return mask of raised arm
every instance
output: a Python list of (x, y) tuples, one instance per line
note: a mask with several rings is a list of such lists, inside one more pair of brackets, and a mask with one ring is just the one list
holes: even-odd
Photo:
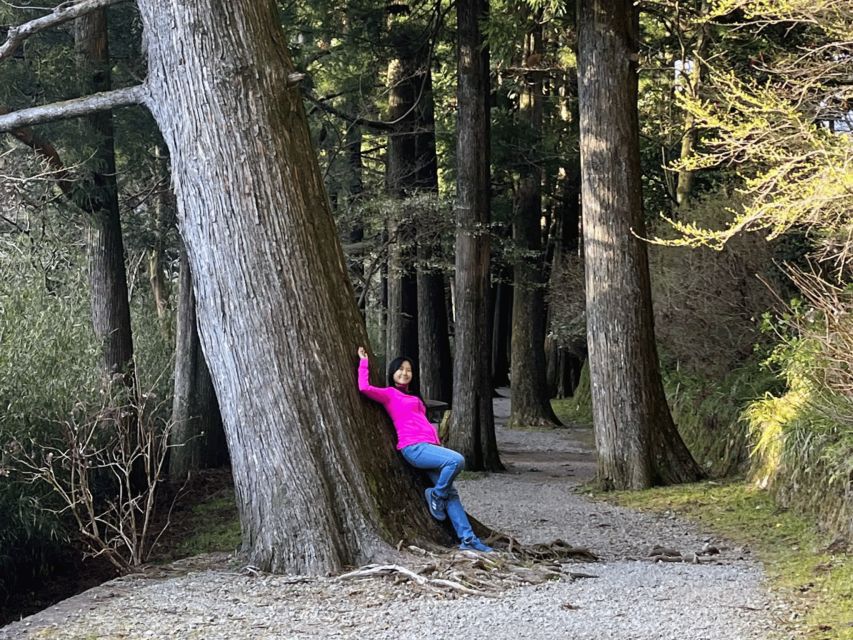
[(390, 389), (371, 386), (369, 380), (369, 361), (366, 352), (363, 347), (359, 347), (358, 353), (360, 360), (358, 374), (358, 384), (360, 392), (369, 398), (383, 404), (387, 402), (390, 396)]

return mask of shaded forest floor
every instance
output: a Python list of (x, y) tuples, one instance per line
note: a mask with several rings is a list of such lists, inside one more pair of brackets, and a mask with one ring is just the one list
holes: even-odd
[[(594, 474), (592, 435), (588, 429), (572, 428), (556, 431), (508, 431), (501, 426), (508, 414), (508, 400), (497, 398), (498, 438), (507, 474), (467, 474), (457, 482), (466, 508), (486, 523), (530, 543), (562, 539), (571, 544), (590, 548), (602, 558), (601, 563), (567, 565), (565, 578), (541, 584), (509, 588), (492, 597), (431, 593), (393, 577), (352, 581), (294, 576), (248, 575), (232, 564), (226, 551), (188, 558), (146, 573), (117, 579), (0, 630), (0, 638), (396, 638), (431, 638), (548, 639), (752, 639), (789, 636), (788, 621), (794, 614), (787, 604), (767, 593), (763, 572), (748, 546), (730, 542), (678, 518), (672, 511), (646, 513), (593, 499), (584, 485)], [(229, 518), (210, 517), (228, 513), (227, 488), (218, 488), (207, 503), (206, 520), (221, 522), (221, 528), (207, 541), (195, 541), (186, 549), (227, 548), (235, 538)], [(649, 556), (655, 547), (663, 547), (693, 562), (657, 562)], [(580, 571), (594, 577), (573, 580), (569, 573)]]

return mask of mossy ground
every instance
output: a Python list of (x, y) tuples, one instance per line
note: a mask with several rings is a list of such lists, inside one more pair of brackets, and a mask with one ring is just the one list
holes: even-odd
[(230, 469), (204, 471), (179, 497), (169, 519), (170, 523), (160, 540), (152, 558), (156, 562), (168, 562), (205, 553), (218, 552), (234, 552), (241, 544), (241, 533)]
[(173, 558), (182, 558), (217, 551), (233, 551), (238, 548), (241, 542), (241, 532), (239, 520), (234, 503), (234, 496), (233, 494), (213, 498), (206, 502), (196, 505), (192, 510), (189, 517), (192, 533), (178, 543), (172, 551)]
[(832, 541), (818, 532), (813, 521), (778, 508), (768, 494), (744, 482), (719, 483), (705, 482), (636, 492), (594, 493), (598, 498), (624, 506), (655, 511), (671, 511), (687, 519), (698, 522), (739, 544), (748, 545), (763, 564), (775, 591), (794, 604), (800, 617), (795, 626), (799, 636), (811, 640), (853, 640), (853, 556), (843, 550), (833, 549)]

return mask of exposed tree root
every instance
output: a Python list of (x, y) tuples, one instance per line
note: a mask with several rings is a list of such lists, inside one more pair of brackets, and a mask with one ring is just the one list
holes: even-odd
[(406, 547), (411, 556), (422, 558), (422, 562), (409, 567), (398, 564), (371, 564), (338, 577), (342, 580), (386, 576), (401, 582), (410, 582), (426, 591), (452, 597), (471, 595), (492, 597), (506, 589), (521, 585), (540, 584), (552, 580), (590, 578), (595, 576), (589, 574), (564, 571), (565, 562), (577, 561), (592, 562), (598, 559), (589, 550), (572, 547), (560, 539), (548, 544), (524, 545), (513, 538), (502, 534), (494, 534), (485, 541), (496, 548), (500, 553), (483, 553), (467, 550), (454, 550), (447, 552), (432, 552), (416, 546)]
[(710, 556), (720, 553), (717, 549), (708, 545), (699, 552), (693, 552), (683, 553), (677, 550), (656, 545), (650, 551), (647, 557), (654, 562), (681, 562), (697, 564), (706, 563), (713, 560)]

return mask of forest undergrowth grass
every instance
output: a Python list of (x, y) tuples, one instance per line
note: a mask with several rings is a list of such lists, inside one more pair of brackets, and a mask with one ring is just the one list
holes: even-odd
[(181, 492), (169, 517), (171, 522), (154, 553), (155, 562), (164, 563), (203, 554), (217, 552), (234, 552), (241, 545), (241, 530), (230, 468), (205, 470)]
[(853, 556), (825, 534), (819, 532), (813, 520), (778, 507), (770, 495), (743, 480), (725, 483), (711, 481), (632, 492), (593, 492), (596, 498), (622, 506), (657, 512), (671, 512), (688, 520), (696, 522), (740, 545), (747, 545), (762, 563), (774, 590), (793, 605), (798, 615), (796, 620), (787, 621), (800, 636), (809, 640), (853, 640)]

